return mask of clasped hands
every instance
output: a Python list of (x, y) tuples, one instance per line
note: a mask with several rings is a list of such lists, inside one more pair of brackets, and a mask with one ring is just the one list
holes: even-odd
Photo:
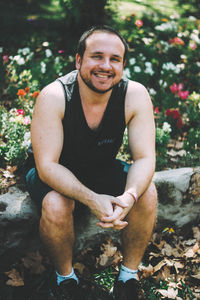
[(99, 195), (101, 196), (101, 200), (99, 204), (100, 205), (100, 209), (92, 212), (98, 217), (99, 221), (100, 220), (96, 225), (101, 227), (102, 228), (111, 228), (115, 229), (120, 230), (124, 228), (128, 225), (128, 222), (123, 219), (127, 216), (127, 215), (136, 201), (134, 199), (131, 195), (125, 192), (124, 194), (117, 197), (110, 196), (106, 195)]

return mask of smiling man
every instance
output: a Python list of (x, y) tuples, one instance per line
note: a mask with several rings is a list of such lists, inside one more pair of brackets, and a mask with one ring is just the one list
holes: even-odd
[[(155, 135), (154, 120), (151, 100), (145, 87), (136, 82), (122, 78), (128, 48), (126, 42), (118, 32), (107, 26), (93, 28), (83, 34), (79, 41), (76, 57), (76, 70), (58, 79), (43, 89), (38, 97), (34, 111), (31, 131), (33, 148), (36, 168), (31, 169), (27, 175), (27, 186), (33, 200), (41, 207), (40, 236), (55, 266), (56, 271), (55, 284), (46, 299), (52, 295), (57, 299), (83, 299), (83, 293), (80, 297), (79, 280), (74, 272), (72, 265), (74, 238), (74, 213), (83, 214), (86, 205), (97, 218), (97, 226), (120, 230), (122, 238), (123, 262), (113, 290), (113, 297), (117, 300), (138, 300), (138, 284), (137, 269), (151, 236), (155, 220), (157, 200), (156, 190), (152, 182), (155, 166)], [(116, 159), (117, 153), (122, 142), (124, 130), (127, 125), (129, 144), (134, 163), (130, 165)]]

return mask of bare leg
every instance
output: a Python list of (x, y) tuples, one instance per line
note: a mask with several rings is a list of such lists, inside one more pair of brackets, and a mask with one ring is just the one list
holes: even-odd
[(157, 203), (157, 195), (155, 185), (151, 184), (144, 194), (140, 198), (136, 205), (132, 208), (127, 217), (128, 225), (122, 232), (122, 243), (124, 260), (123, 263), (126, 267), (134, 270), (138, 268), (138, 266), (141, 261), (144, 254), (146, 248), (151, 237), (153, 229), (155, 223)]
[(74, 240), (74, 226), (73, 219), (74, 201), (65, 197), (54, 191), (50, 191), (43, 199), (42, 212), (42, 216), (40, 222), (40, 235), (43, 242), (53, 262), (58, 273), (62, 275), (66, 275), (70, 273), (72, 269), (72, 255)]

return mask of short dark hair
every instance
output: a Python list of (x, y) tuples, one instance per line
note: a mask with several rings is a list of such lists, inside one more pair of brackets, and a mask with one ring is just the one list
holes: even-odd
[(81, 36), (78, 43), (77, 49), (77, 53), (82, 57), (83, 57), (86, 47), (86, 42), (87, 38), (93, 34), (95, 32), (104, 32), (112, 34), (114, 34), (119, 37), (123, 44), (125, 48), (124, 57), (124, 61), (126, 60), (128, 51), (128, 45), (126, 41), (122, 35), (116, 30), (111, 27), (110, 27), (106, 25), (98, 25), (100, 26), (95, 26), (84, 32)]

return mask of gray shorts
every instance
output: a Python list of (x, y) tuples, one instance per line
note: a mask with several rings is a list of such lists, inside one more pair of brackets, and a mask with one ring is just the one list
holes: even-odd
[[(130, 165), (124, 162), (119, 160), (115, 160), (111, 167), (106, 169), (103, 173), (103, 171), (99, 172), (95, 172), (95, 174), (91, 174), (91, 173), (79, 176), (76, 175), (79, 180), (86, 186), (90, 189), (97, 193), (110, 195), (117, 196), (123, 193), (125, 188), (126, 181), (128, 169), (129, 169)], [(39, 210), (41, 210), (41, 206), (43, 198), (45, 197), (47, 193), (53, 190), (52, 188), (43, 182), (41, 180), (38, 175), (36, 168), (31, 168), (26, 176), (26, 180), (27, 188), (32, 199), (36, 204)]]

